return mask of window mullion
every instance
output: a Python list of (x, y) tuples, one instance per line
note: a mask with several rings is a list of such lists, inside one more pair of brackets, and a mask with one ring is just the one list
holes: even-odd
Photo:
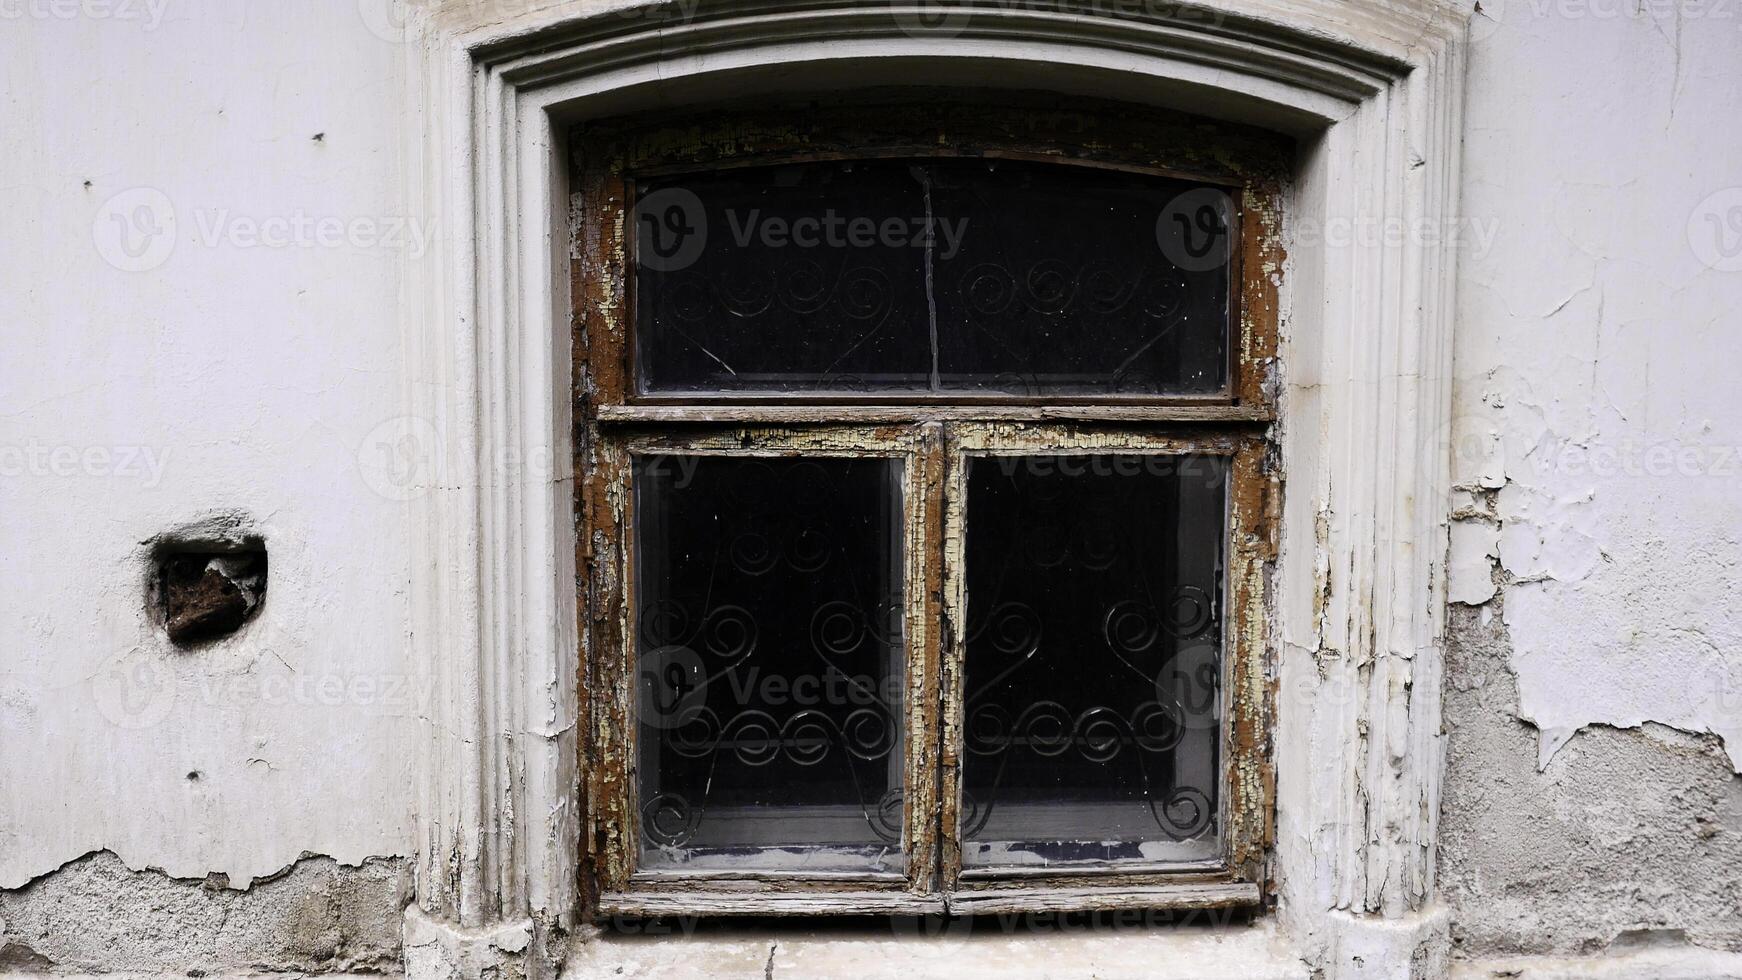
[(939, 877), (943, 890), (952, 890), (961, 870), (961, 755), (963, 748), (964, 635), (966, 598), (964, 569), (965, 525), (965, 470), (959, 448), (960, 430), (955, 423), (942, 426), (939, 490), (941, 519), (937, 522), (941, 617), (939, 656), (940, 692), (937, 727), (940, 736), (938, 773)]
[(938, 821), (939, 769), (945, 752), (939, 721), (942, 653), (944, 649), (942, 602), (942, 527), (944, 463), (943, 425), (934, 421), (920, 425), (910, 484), (912, 496), (907, 503), (907, 604), (910, 642), (907, 699), (911, 748), (906, 776), (906, 822), (911, 886), (921, 894), (937, 890), (941, 829)]

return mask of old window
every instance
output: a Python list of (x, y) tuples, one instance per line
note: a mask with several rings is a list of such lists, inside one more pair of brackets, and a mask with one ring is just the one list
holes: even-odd
[(1098, 107), (923, 102), (581, 125), (575, 131), (574, 272), (584, 665), (587, 876), (598, 913), (872, 912), (1259, 903), (1271, 814), (1262, 589), (1272, 549), (1266, 431), (1273, 414), (1277, 202), (1287, 147), (1268, 135), (1176, 117)]

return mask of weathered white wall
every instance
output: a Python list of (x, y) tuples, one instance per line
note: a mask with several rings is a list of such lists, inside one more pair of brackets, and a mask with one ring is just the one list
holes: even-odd
[(1735, 383), (1742, 300), (1742, 5), (1711, 0), (1485, 0), (1472, 28), (1463, 213), (1494, 228), (1493, 247), (1461, 256), (1456, 360), (1459, 416), (1454, 467), (1464, 519), (1453, 527), (1452, 599), (1478, 608), (1454, 617), (1446, 715), (1452, 750), (1444, 807), (1442, 880), (1457, 908), (1453, 931), (1472, 950), (1592, 951), (1628, 934), (1655, 933), (1715, 945), (1741, 947), (1742, 760), (1742, 396)]
[[(0, 246), (0, 516), (0, 887), (14, 887), (93, 850), (111, 849), (129, 865), (191, 878), (221, 871), (239, 888), (312, 852), (346, 862), (408, 853), (410, 680), (406, 641), (407, 533), (391, 470), (370, 432), (397, 413), (400, 383), (398, 303), (404, 251), (420, 245), (401, 220), (404, 51), (372, 30), (355, 3), (167, 0), (85, 3), (10, 1), (0, 5), (0, 179), (7, 221)], [(233, 639), (193, 653), (173, 650), (144, 614), (142, 541), (215, 512), (241, 514), (267, 540), (270, 584), (262, 614)]]
[(1503, 0), (1477, 16), (1471, 62), (1463, 207), (1470, 219), (1494, 221), (1498, 231), (1490, 251), (1464, 256), (1459, 297), (1459, 483), (1497, 490), (1497, 534), (1468, 523), (1458, 530), (1453, 599), (1479, 603), (1491, 593), (1486, 552), (1496, 552), (1509, 580), (1504, 597), (1524, 715), (1541, 728), (1544, 761), (1586, 724), (1636, 726), (1647, 720), (1724, 737), (1742, 772), (1742, 616), (1737, 607), (1742, 533), (1742, 403), (1734, 383), (1742, 297), (1742, 5), (1718, 0)]
[[(408, 853), (415, 671), (406, 634), (408, 456), (399, 414), (401, 281), (406, 261), (443, 229), (406, 223), (403, 151), (414, 143), (405, 54), (386, 0), (0, 0), (0, 180), (8, 221), (0, 245), (0, 564), (0, 888), (13, 888), (95, 850), (188, 879), (220, 872), (237, 888), (314, 853), (348, 863)], [(1447, 813), (1459, 883), (1529, 876), (1519, 840), (1537, 814), (1633, 812), (1629, 833), (1675, 842), (1714, 820), (1720, 842), (1742, 834), (1736, 778), (1709, 765), (1653, 770), (1652, 787), (1688, 786), (1692, 801), (1659, 811), (1591, 794), (1688, 747), (1629, 743), (1596, 778), (1532, 784), (1536, 765), (1575, 766), (1554, 752), (1586, 726), (1656, 724), (1720, 737), (1699, 744), (1742, 767), (1742, 656), (1736, 598), (1742, 515), (1742, 397), (1731, 382), (1742, 292), (1742, 2), (1720, 0), (1491, 0), (1478, 17), (1471, 56), (1459, 303), (1457, 469), (1466, 516), (1455, 528), (1453, 599), (1481, 607), (1453, 624), (1516, 676), (1516, 700), (1501, 707), (1540, 743), (1508, 792), (1534, 794), (1529, 807), (1486, 789), (1517, 746), (1457, 725), (1448, 807), (1480, 808), (1510, 840)], [(235, 639), (193, 653), (170, 649), (144, 612), (142, 541), (214, 514), (240, 514), (267, 538), (272, 568), (264, 613)], [(1591, 862), (1518, 899), (1551, 918), (1582, 883), (1624, 884), (1642, 868)], [(467, 23), (512, 17), (537, 3), (451, 3), (443, 15)], [(1666, 880), (1726, 864), (1668, 849)], [(1612, 939), (1594, 919), (1554, 948)], [(1481, 889), (1469, 887), (1456, 914), (1480, 916)], [(1673, 908), (1663, 928), (1700, 928)]]

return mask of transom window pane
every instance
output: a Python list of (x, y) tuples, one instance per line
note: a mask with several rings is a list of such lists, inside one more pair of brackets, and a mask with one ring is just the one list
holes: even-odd
[(962, 825), (964, 866), (1052, 866), (1130, 861), (1186, 861), (1213, 858), (1217, 852), (1218, 744), (1221, 597), (1227, 468), (1222, 458), (1196, 455), (1042, 455), (971, 458), (967, 479), (965, 691)]
[(1214, 395), (1228, 383), (1230, 202), (1220, 190), (1190, 182), (1097, 168), (1000, 160), (884, 160), (746, 167), (645, 181), (635, 210), (637, 385), (642, 393), (965, 395)]
[(643, 867), (901, 871), (903, 813), (901, 461), (885, 458), (765, 458), (661, 455), (636, 458), (637, 574), (638, 800)]

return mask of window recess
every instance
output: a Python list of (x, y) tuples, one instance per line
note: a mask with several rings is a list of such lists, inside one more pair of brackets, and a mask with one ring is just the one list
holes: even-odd
[(1264, 637), (1265, 572), (1274, 560), (1268, 426), (1273, 417), (1278, 199), (1289, 147), (1270, 135), (1161, 114), (928, 102), (631, 124), (595, 123), (576, 128), (574, 283), (585, 705), (586, 876), (597, 914), (792, 914), (1254, 905), (1263, 902), (1272, 792)]

